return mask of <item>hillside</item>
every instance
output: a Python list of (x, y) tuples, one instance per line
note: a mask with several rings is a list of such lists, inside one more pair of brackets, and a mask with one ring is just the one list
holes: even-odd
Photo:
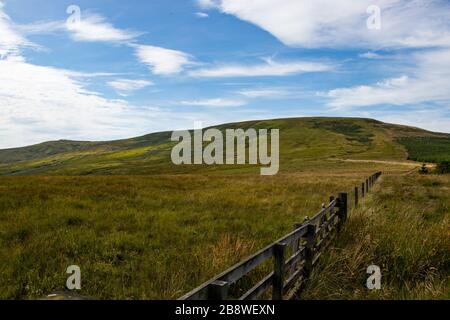
[[(248, 166), (172, 166), (169, 156), (173, 143), (169, 141), (170, 133), (158, 133), (132, 139), (108, 142), (50, 142), (30, 147), (0, 151), (0, 173), (11, 176), (0, 176), (0, 274), (0, 299), (27, 299), (40, 298), (52, 292), (64, 290), (67, 278), (66, 269), (69, 265), (80, 265), (83, 273), (83, 286), (79, 294), (99, 299), (175, 299), (292, 230), (293, 225), (316, 213), (331, 195), (343, 192), (351, 193), (365, 178), (377, 171), (383, 171), (388, 182), (376, 205), (360, 209), (369, 216), (375, 207), (380, 211), (378, 216), (386, 216), (383, 208), (392, 210), (393, 223), (380, 226), (385, 220), (380, 219), (373, 239), (383, 245), (400, 243), (402, 250), (394, 259), (410, 254), (406, 245), (412, 241), (409, 237), (420, 234), (419, 238), (439, 244), (443, 236), (423, 237), (428, 229), (423, 230), (420, 221), (412, 225), (416, 233), (405, 227), (411, 225), (395, 218), (399, 194), (409, 215), (435, 221), (448, 214), (448, 203), (439, 204), (448, 188), (448, 177), (422, 177), (418, 174), (406, 175), (419, 165), (407, 160), (408, 154), (400, 139), (450, 139), (447, 135), (365, 119), (304, 118), (260, 121), (223, 125), (218, 128), (280, 128), (281, 173), (275, 176), (259, 176), (259, 169)], [(362, 226), (355, 243), (363, 243), (359, 237), (369, 233), (372, 219)], [(352, 279), (366, 276), (366, 269), (356, 265), (351, 274)], [(433, 262), (443, 258), (439, 247), (426, 267), (441, 267)], [(312, 298), (327, 298), (326, 292), (307, 290), (306, 295)], [(403, 266), (388, 273), (389, 279), (404, 277)], [(419, 177), (430, 193), (425, 194), (413, 184)], [(330, 288), (336, 281), (329, 272), (330, 278), (317, 290)], [(343, 290), (362, 283), (348, 281), (342, 276)], [(394, 280), (388, 289), (395, 293), (404, 289)], [(407, 192), (414, 192), (417, 205), (411, 206)], [(398, 230), (405, 234), (405, 241), (398, 242)], [(341, 275), (348, 270), (345, 265), (334, 273)], [(339, 246), (352, 248), (353, 243), (339, 242)], [(428, 259), (427, 255), (411, 251), (421, 259)], [(341, 258), (355, 261), (352, 254), (346, 254)], [(447, 288), (436, 287), (436, 297)], [(430, 273), (428, 282), (440, 281)], [(407, 180), (407, 187), (393, 185)], [(203, 174), (172, 175), (178, 173), (205, 173)], [(371, 200), (374, 194), (366, 198), (368, 205)], [(355, 220), (350, 218), (349, 231)], [(361, 224), (353, 224), (357, 230)]]
[[(280, 128), (280, 158), (282, 171), (301, 170), (308, 168), (312, 161), (329, 161), (338, 162), (346, 159), (363, 160), (405, 161), (408, 157), (407, 147), (416, 139), (439, 139), (440, 143), (449, 143), (450, 135), (435, 133), (416, 128), (383, 123), (375, 120), (350, 118), (295, 118), (274, 120), (252, 121), (218, 126), (222, 131), (226, 128)], [(49, 175), (99, 175), (122, 174), (143, 174), (209, 172), (232, 172), (239, 173), (256, 171), (256, 167), (246, 166), (174, 166), (170, 160), (170, 152), (174, 144), (170, 139), (171, 132), (163, 132), (130, 139), (106, 142), (55, 141), (22, 148), (0, 150), (0, 175), (44, 174)]]

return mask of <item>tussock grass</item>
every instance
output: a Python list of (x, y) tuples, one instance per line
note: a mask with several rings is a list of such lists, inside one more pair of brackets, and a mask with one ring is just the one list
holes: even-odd
[(0, 177), (0, 288), (0, 299), (20, 299), (39, 298), (51, 292), (63, 290), (68, 275), (64, 272), (69, 265), (80, 265), (82, 274), (82, 289), (80, 294), (101, 299), (172, 299), (180, 296), (292, 230), (294, 224), (317, 212), (329, 196), (350, 187), (367, 175), (364, 170), (356, 174), (343, 172), (335, 175), (319, 174), (298, 174), (267, 177), (249, 175), (111, 176), (81, 177)]
[[(301, 297), (305, 299), (449, 299), (450, 287), (449, 279), (450, 271), (450, 239), (449, 235), (450, 209), (450, 176), (440, 176), (434, 175), (422, 176), (417, 174), (404, 176), (385, 176), (366, 200), (363, 206), (352, 211), (344, 230), (338, 238), (336, 244), (322, 259)], [(371, 291), (366, 288), (366, 268), (373, 264), (380, 266), (382, 274), (382, 289)]]
[[(293, 224), (315, 214), (330, 195), (351, 190), (370, 174), (383, 169), (399, 173), (405, 166), (375, 163), (326, 162), (305, 164), (311, 170), (267, 177), (252, 174), (125, 176), (59, 177), (32, 176), (0, 177), (0, 299), (26, 299), (39, 298), (51, 292), (63, 290), (67, 279), (66, 268), (73, 264), (81, 266), (82, 288), (80, 294), (100, 299), (170, 299), (177, 298), (292, 230)], [(383, 192), (371, 194), (365, 208), (374, 208), (375, 212), (359, 209), (352, 213), (344, 235), (335, 250), (338, 260), (329, 259), (324, 268), (342, 275), (322, 278), (306, 295), (311, 298), (371, 297), (364, 294), (365, 268), (371, 263), (380, 264), (391, 284), (383, 297), (399, 297), (402, 290), (404, 297), (414, 296), (410, 292), (442, 292), (446, 287), (441, 267), (448, 268), (448, 256), (443, 254), (446, 220), (448, 227), (449, 177), (429, 176), (406, 176), (384, 177)], [(252, 283), (245, 279), (233, 288), (233, 293), (240, 294)], [(418, 233), (427, 235), (423, 243), (411, 241), (410, 236)], [(270, 262), (254, 273), (255, 280), (271, 267)], [(413, 215), (412, 225), (403, 226), (408, 215)], [(398, 275), (408, 281), (398, 289)], [(405, 270), (405, 263), (418, 262)], [(372, 225), (375, 231), (370, 233), (367, 225)], [(381, 205), (387, 206), (381, 215)], [(394, 247), (399, 240), (402, 247)], [(336, 294), (341, 288), (346, 293)], [(414, 202), (408, 202), (411, 195)], [(392, 222), (388, 229), (386, 222)]]

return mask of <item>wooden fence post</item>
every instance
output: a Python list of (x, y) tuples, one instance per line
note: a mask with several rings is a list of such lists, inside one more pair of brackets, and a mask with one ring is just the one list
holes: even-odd
[(361, 187), (362, 193), (362, 198), (366, 197), (365, 196), (365, 186), (363, 182)]
[(339, 210), (338, 214), (339, 218), (339, 225), (338, 229), (340, 230), (342, 226), (342, 224), (346, 221), (348, 212), (347, 193), (339, 193)]
[(370, 192), (369, 191), (368, 179), (367, 178), (365, 182), (366, 184), (366, 193)]
[(285, 255), (286, 243), (278, 243), (274, 245), (274, 272), (273, 283), (272, 296), (272, 300), (282, 300), (283, 296), (284, 280), (285, 259)]
[(312, 271), (314, 255), (314, 251), (316, 234), (316, 226), (313, 224), (308, 224), (307, 227), (307, 231), (304, 237), (306, 239), (305, 250), (305, 260), (304, 271), (305, 277), (309, 277)]
[(224, 300), (228, 297), (229, 284), (228, 282), (216, 280), (212, 283), (211, 284), (208, 290), (208, 299), (211, 300)]
[(359, 206), (358, 205), (358, 199), (359, 201), (358, 197), (359, 199), (358, 191), (358, 187), (355, 187), (354, 191), (355, 193), (355, 207)]

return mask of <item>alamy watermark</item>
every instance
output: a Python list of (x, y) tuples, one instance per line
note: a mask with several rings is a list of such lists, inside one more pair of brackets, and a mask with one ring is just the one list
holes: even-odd
[(66, 285), (67, 289), (72, 290), (81, 290), (81, 270), (79, 266), (75, 265), (72, 265), (67, 268), (66, 273), (71, 275), (67, 278)]
[(79, 6), (75, 5), (71, 5), (67, 7), (66, 12), (66, 13), (70, 15), (67, 19), (66, 21), (66, 25), (67, 29), (72, 30), (78, 27), (78, 26), (81, 21), (81, 9)]
[(375, 5), (371, 5), (367, 8), (366, 12), (370, 15), (366, 22), (366, 25), (369, 30), (381, 30), (382, 25), (381, 14), (381, 9), (379, 6)]
[[(261, 175), (276, 175), (279, 170), (279, 129), (273, 129), (269, 130), (263, 129), (229, 129), (222, 131), (213, 128), (205, 130), (199, 129), (194, 129), (192, 135), (190, 130), (172, 132), (171, 140), (175, 142), (179, 142), (172, 150), (171, 156), (172, 162), (176, 165), (206, 164), (207, 165), (232, 165), (236, 164), (241, 165), (246, 164), (267, 166), (260, 169)], [(270, 155), (268, 153), (270, 145)]]
[(367, 274), (371, 275), (367, 278), (366, 285), (369, 290), (380, 290), (381, 288), (381, 270), (379, 266), (375, 265), (371, 265), (366, 269)]

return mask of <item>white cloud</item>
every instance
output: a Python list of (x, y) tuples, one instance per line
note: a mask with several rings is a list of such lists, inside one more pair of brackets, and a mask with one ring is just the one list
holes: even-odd
[(36, 65), (27, 62), (22, 53), (23, 47), (34, 46), (19, 32), (17, 27), (4, 12), (0, 2), (0, 120), (0, 148), (23, 146), (48, 140), (62, 139), (91, 140), (104, 140), (145, 133), (158, 126), (160, 117), (167, 116), (157, 108), (139, 108), (129, 105), (126, 101), (108, 99), (97, 93), (89, 91), (79, 79), (112, 75), (103, 73), (86, 73)]
[(118, 28), (106, 20), (106, 18), (98, 14), (96, 14), (81, 12), (80, 20), (68, 21), (40, 21), (29, 24), (18, 25), (16, 29), (25, 34), (46, 34), (63, 31), (68, 32), (74, 41), (94, 42), (130, 43), (136, 38), (142, 34), (132, 30)]
[(37, 47), (36, 45), (30, 42), (19, 33), (15, 31), (15, 27), (9, 16), (3, 11), (4, 4), (0, 0), (0, 59), (4, 58), (7, 56), (16, 55), (14, 56), (20, 55), (21, 48), (26, 47)]
[(66, 30), (66, 25), (64, 21), (37, 21), (39, 22), (35, 22), (27, 24), (16, 25), (16, 30), (21, 33), (26, 35), (35, 34), (49, 34), (53, 33), (57, 31), (61, 31)]
[[(199, 5), (204, 9), (215, 8), (226, 14), (233, 15), (242, 20), (256, 25), (272, 34), (286, 45), (296, 47), (371, 47), (375, 48), (384, 47), (424, 47), (437, 46), (446, 47), (450, 46), (450, 4), (445, 0), (414, 1), (408, 0), (379, 0), (375, 2), (371, 0), (360, 0), (356, 1), (342, 0), (252, 0), (198, 0)], [(368, 30), (367, 25), (367, 19), (371, 16), (367, 12), (367, 8), (374, 4), (379, 6), (381, 10), (381, 30)]]
[(272, 97), (278, 97), (285, 96), (289, 94), (286, 90), (282, 89), (262, 88), (264, 89), (247, 89), (238, 91), (237, 93), (248, 98), (253, 98)]
[(97, 14), (85, 14), (83, 11), (79, 20), (67, 21), (46, 21), (25, 25), (19, 26), (19, 30), (28, 34), (41, 34), (50, 33), (58, 31), (67, 31), (75, 41), (96, 42), (108, 42), (128, 45), (135, 49), (135, 54), (139, 61), (147, 65), (154, 74), (165, 75), (175, 74), (181, 72), (185, 66), (193, 63), (189, 54), (180, 51), (147, 45), (138, 45), (132, 41), (142, 34), (131, 30), (116, 28), (102, 16)]
[(266, 59), (264, 64), (250, 65), (229, 65), (217, 66), (210, 68), (197, 69), (190, 72), (190, 75), (196, 77), (246, 77), (269, 76), (283, 76), (302, 73), (313, 72), (321, 72), (333, 70), (333, 66), (324, 63), (316, 62), (299, 61), (283, 62), (277, 62), (271, 59)]
[(372, 52), (368, 51), (370, 52), (363, 53), (359, 55), (360, 58), (371, 59), (378, 59), (382, 58), (382, 56), (376, 53)]
[[(0, 44), (3, 55), (0, 61), (0, 148), (18, 147), (50, 140), (62, 139), (85, 140), (111, 140), (177, 128), (190, 128), (193, 122), (200, 120), (211, 125), (227, 121), (236, 121), (240, 119), (235, 113), (223, 112), (210, 113), (174, 110), (143, 106), (134, 106), (123, 100), (107, 99), (99, 93), (90, 91), (83, 81), (87, 78), (117, 75), (109, 73), (88, 73), (37, 65), (27, 62), (20, 49), (31, 44), (18, 30), (0, 6)], [(120, 89), (129, 89), (144, 85), (143, 82), (132, 83), (127, 81), (114, 84)], [(36, 32), (43, 31), (36, 28)]]
[(134, 31), (121, 29), (116, 28), (103, 17), (96, 14), (92, 14), (88, 15), (82, 15), (80, 20), (74, 23), (65, 24), (66, 29), (71, 32), (73, 38), (77, 41), (100, 42), (128, 42), (139, 36), (140, 34)]
[(450, 118), (443, 115), (442, 110), (426, 107), (419, 107), (411, 109), (407, 111), (393, 111), (380, 113), (380, 112), (367, 113), (365, 117), (375, 118), (386, 123), (399, 124), (411, 126), (437, 132), (445, 132), (450, 133)]
[[(251, 119), (255, 113), (240, 113), (240, 109), (231, 113), (225, 108), (218, 108), (214, 112), (192, 111), (182, 110), (178, 107), (150, 107), (134, 106), (123, 100), (107, 99), (98, 93), (89, 91), (84, 84), (74, 72), (56, 68), (34, 65), (15, 58), (0, 60), (0, 130), (0, 148), (10, 148), (28, 145), (45, 141), (61, 139), (84, 140), (104, 140), (121, 139), (156, 132), (171, 130), (176, 128), (187, 129), (191, 128), (195, 121), (200, 121), (209, 126), (228, 122), (239, 121), (244, 118)], [(212, 99), (208, 102), (196, 101), (198, 105), (225, 107), (243, 103), (236, 100)], [(266, 114), (260, 117), (265, 118)]]
[(135, 91), (140, 90), (146, 87), (153, 85), (153, 82), (145, 80), (141, 80), (121, 79), (115, 79), (117, 80), (109, 81), (107, 84), (116, 90), (120, 95), (125, 96), (126, 96)]
[(195, 100), (187, 101), (182, 101), (181, 104), (184, 105), (192, 106), (211, 107), (234, 107), (243, 106), (247, 104), (247, 102), (243, 100), (232, 99), (216, 98), (214, 99)]
[(0, 147), (10, 147), (38, 142), (56, 138), (87, 139), (109, 139), (113, 137), (122, 137), (129, 134), (137, 127), (145, 128), (146, 122), (140, 111), (122, 100), (112, 100), (104, 98), (100, 94), (87, 90), (82, 83), (70, 76), (70, 72), (60, 69), (35, 65), (26, 62), (13, 59), (5, 59), (0, 61), (0, 123)]
[(196, 12), (195, 15), (200, 18), (208, 18), (209, 16), (207, 13), (203, 12)]
[(215, 0), (197, 0), (198, 5), (202, 8), (207, 9), (213, 8), (217, 6), (217, 4)]
[(328, 105), (335, 108), (345, 108), (371, 106), (383, 104), (402, 105), (413, 105), (428, 102), (435, 102), (450, 105), (450, 83), (448, 80), (450, 77), (450, 49), (442, 49), (429, 51), (423, 53), (415, 54), (412, 58), (417, 66), (413, 71), (394, 78), (387, 79), (372, 85), (364, 85), (347, 88), (340, 88), (329, 91), (325, 95), (330, 101)]
[(141, 62), (147, 65), (154, 74), (167, 75), (179, 73), (183, 70), (185, 66), (193, 64), (191, 60), (191, 56), (189, 54), (179, 51), (167, 49), (164, 48), (146, 45), (136, 45), (136, 55)]

